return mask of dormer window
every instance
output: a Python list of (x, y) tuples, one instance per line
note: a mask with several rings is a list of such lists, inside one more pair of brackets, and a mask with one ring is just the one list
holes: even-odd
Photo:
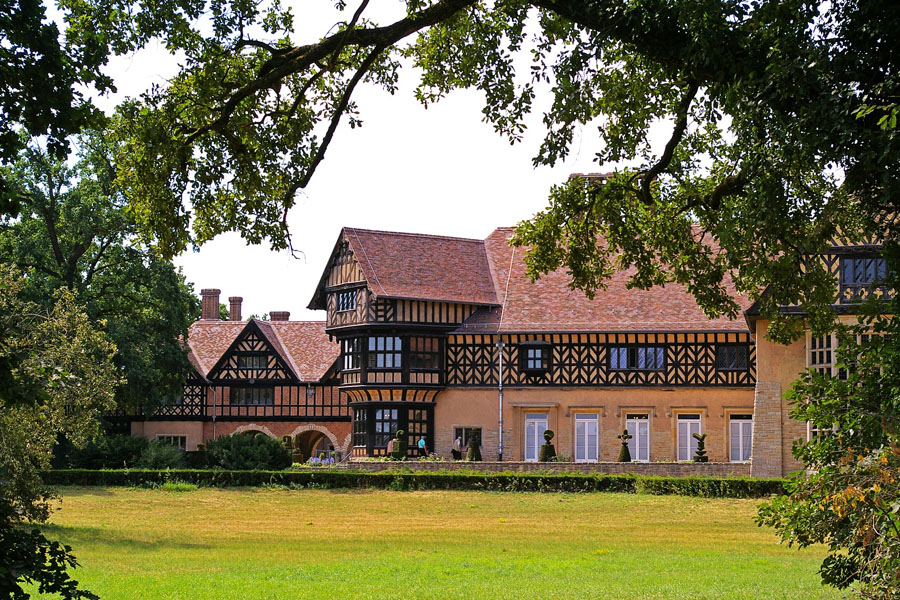
[(546, 373), (550, 370), (552, 349), (550, 344), (538, 342), (524, 343), (519, 346), (519, 353), (520, 369), (527, 374), (532, 375), (541, 375)]
[(244, 370), (253, 370), (266, 369), (268, 361), (266, 354), (244, 354), (242, 355), (238, 355), (237, 360), (239, 369)]
[(348, 290), (346, 291), (341, 291), (337, 293), (337, 312), (355, 311), (357, 304), (357, 290)]

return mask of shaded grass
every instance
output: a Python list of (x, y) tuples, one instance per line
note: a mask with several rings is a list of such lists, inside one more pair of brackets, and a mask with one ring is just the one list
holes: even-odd
[(72, 545), (82, 566), (74, 576), (103, 598), (285, 598), (301, 594), (311, 598), (604, 598), (839, 598), (839, 594), (819, 584), (816, 572), (823, 550), (798, 551), (778, 545), (771, 531), (753, 524), (757, 501), (621, 494), (550, 494), (434, 491), (421, 492), (228, 489), (202, 489), (180, 494), (129, 488), (64, 488), (62, 508), (45, 529), (48, 535)]

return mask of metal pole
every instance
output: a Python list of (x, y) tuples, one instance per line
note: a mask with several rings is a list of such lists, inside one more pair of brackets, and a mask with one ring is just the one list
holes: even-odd
[(499, 412), (498, 425), (499, 423), (498, 450), (498, 461), (503, 462), (503, 351), (505, 344), (501, 339), (498, 332), (498, 341), (496, 345), (498, 349), (498, 390)]

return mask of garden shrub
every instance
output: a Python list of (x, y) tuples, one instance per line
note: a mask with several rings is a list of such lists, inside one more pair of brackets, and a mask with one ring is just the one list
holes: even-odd
[(92, 469), (100, 469), (130, 467), (137, 466), (139, 460), (150, 443), (148, 439), (141, 437), (133, 437), (129, 435), (114, 435), (108, 436), (102, 435), (89, 442), (82, 448), (75, 447), (67, 440), (61, 440), (53, 452), (56, 456), (55, 465), (61, 468)]
[(184, 466), (184, 452), (174, 445), (164, 442), (154, 440), (147, 443), (139, 458), (136, 462), (135, 466), (143, 469), (163, 469), (180, 468)]
[(785, 493), (786, 479), (774, 479), (694, 477), (652, 477), (623, 474), (527, 473), (514, 472), (448, 471), (415, 472), (410, 470), (371, 472), (357, 472), (340, 469), (328, 469), (276, 471), (186, 470), (133, 470), (53, 470), (43, 474), (46, 483), (53, 485), (142, 486), (156, 487), (167, 482), (181, 482), (198, 485), (219, 487), (252, 486), (277, 486), (324, 489), (370, 488), (401, 490), (473, 490), (519, 492), (616, 492), (664, 495), (673, 494), (704, 497), (755, 498)]
[(228, 470), (262, 470), (283, 469), (291, 466), (291, 455), (281, 441), (265, 435), (245, 435), (238, 434), (220, 437), (207, 443), (205, 453), (208, 466)]

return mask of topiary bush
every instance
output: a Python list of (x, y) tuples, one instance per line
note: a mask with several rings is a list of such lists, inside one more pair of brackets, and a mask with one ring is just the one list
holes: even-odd
[(705, 449), (705, 439), (707, 435), (706, 433), (702, 434), (693, 433), (692, 435), (698, 442), (697, 448), (695, 452), (695, 456), (693, 458), (693, 462), (698, 462), (703, 463), (708, 462), (708, 456), (706, 456), (707, 453)]
[(617, 436), (618, 439), (622, 440), (617, 459), (618, 462), (631, 462), (632, 459), (628, 445), (628, 440), (632, 439), (633, 436), (628, 433), (626, 428), (621, 435)]
[(398, 430), (395, 435), (391, 456), (394, 460), (406, 460), (408, 453), (408, 445), (404, 430)]
[(543, 435), (545, 442), (540, 448), (538, 458), (539, 462), (550, 462), (556, 455), (555, 448), (552, 443), (552, 440), (555, 435), (553, 431), (548, 429), (544, 431)]
[(154, 440), (148, 443), (137, 460), (135, 466), (144, 469), (168, 469), (181, 468), (185, 466), (184, 457), (184, 452), (177, 447), (171, 444)]
[(468, 442), (466, 457), (466, 461), (473, 462), (482, 462), (482, 455), (480, 449), (480, 443), (481, 445), (480, 437), (477, 433), (473, 433)]
[(206, 458), (210, 467), (231, 470), (278, 470), (288, 468), (291, 464), (291, 455), (282, 442), (266, 435), (237, 435), (223, 436), (208, 442), (206, 446)]

